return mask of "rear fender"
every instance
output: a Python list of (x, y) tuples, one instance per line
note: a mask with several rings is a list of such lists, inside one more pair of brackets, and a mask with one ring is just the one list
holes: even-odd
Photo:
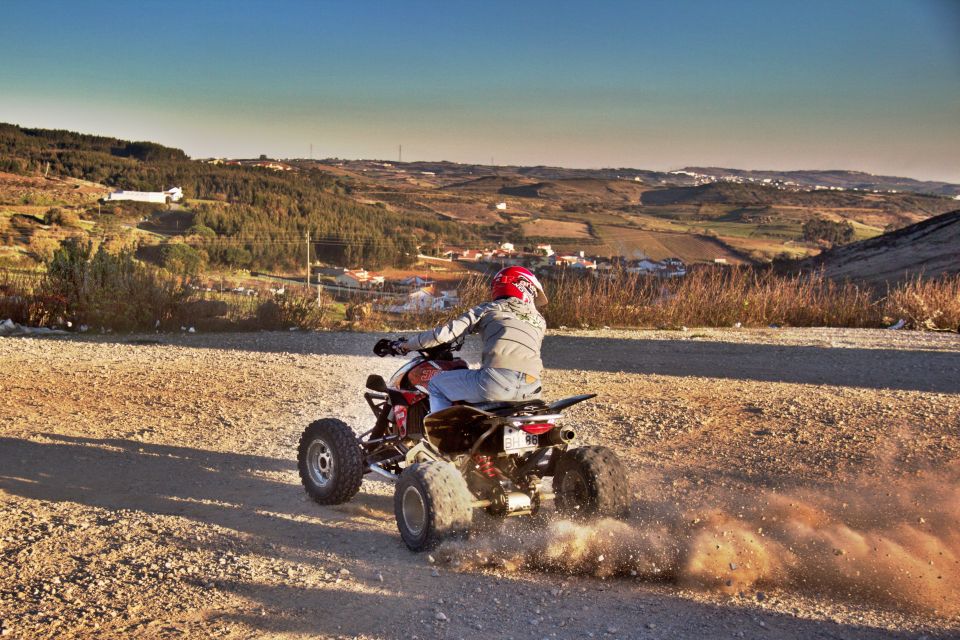
[(562, 399), (549, 404), (547, 407), (550, 411), (560, 411), (575, 404), (597, 397), (597, 394), (583, 394)]

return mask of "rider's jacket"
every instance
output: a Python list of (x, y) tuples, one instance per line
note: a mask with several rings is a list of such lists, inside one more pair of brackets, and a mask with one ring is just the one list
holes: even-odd
[(412, 337), (407, 342), (407, 348), (412, 350), (430, 348), (453, 340), (466, 333), (480, 333), (483, 342), (482, 367), (514, 370), (540, 379), (542, 368), (540, 350), (546, 327), (545, 320), (532, 303), (528, 304), (517, 298), (502, 298), (476, 306), (445, 324)]

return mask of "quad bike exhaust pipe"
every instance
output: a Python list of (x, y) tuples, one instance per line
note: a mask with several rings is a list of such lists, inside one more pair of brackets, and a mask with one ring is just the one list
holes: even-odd
[(570, 427), (564, 426), (565, 427), (556, 428), (551, 430), (548, 435), (548, 441), (550, 445), (559, 445), (570, 444), (576, 437), (576, 433), (574, 429)]

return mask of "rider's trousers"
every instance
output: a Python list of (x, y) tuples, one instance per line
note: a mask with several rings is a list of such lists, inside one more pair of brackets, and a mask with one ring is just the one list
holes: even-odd
[(430, 394), (430, 409), (432, 413), (451, 406), (454, 401), (477, 402), (501, 402), (527, 400), (540, 398), (541, 384), (539, 380), (525, 374), (507, 369), (485, 368), (483, 369), (464, 369), (445, 371), (437, 374), (428, 382), (428, 390)]

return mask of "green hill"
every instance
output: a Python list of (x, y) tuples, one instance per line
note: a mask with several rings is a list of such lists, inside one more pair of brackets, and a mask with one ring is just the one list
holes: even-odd
[[(0, 123), (0, 171), (25, 176), (47, 176), (82, 179), (118, 189), (157, 191), (171, 186), (183, 187), (191, 226), (212, 229), (216, 237), (197, 237), (191, 241), (210, 263), (239, 267), (273, 268), (301, 264), (304, 259), (303, 239), (308, 231), (315, 240), (313, 248), (319, 258), (337, 265), (376, 267), (410, 263), (420, 240), (458, 242), (470, 235), (460, 227), (429, 214), (397, 214), (382, 207), (360, 204), (348, 196), (352, 188), (349, 180), (315, 170), (280, 172), (249, 166), (225, 166), (190, 160), (183, 151), (148, 142), (134, 142), (57, 130), (31, 129)], [(132, 206), (125, 203), (100, 209), (103, 215), (133, 209), (142, 214), (152, 207)], [(86, 218), (92, 215), (90, 208), (77, 212)]]

